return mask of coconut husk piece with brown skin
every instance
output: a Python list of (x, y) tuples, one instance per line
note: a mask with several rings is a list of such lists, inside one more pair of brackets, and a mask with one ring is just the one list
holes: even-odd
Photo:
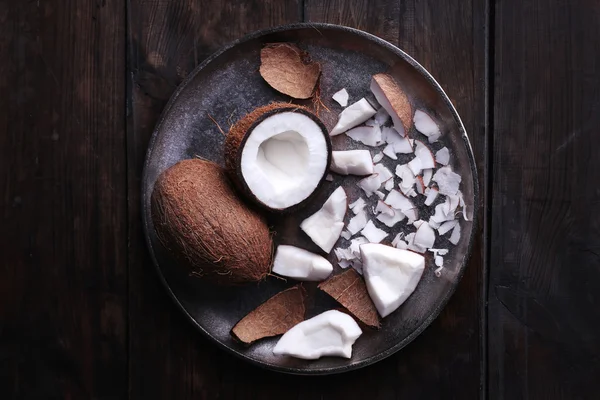
[(235, 285), (263, 280), (270, 271), (273, 253), (272, 237), (264, 217), (248, 207), (237, 197), (223, 168), (214, 163), (199, 159), (190, 159), (179, 162), (161, 174), (155, 184), (151, 199), (151, 213), (157, 235), (163, 245), (187, 268), (190, 275), (202, 278), (218, 284), (227, 285)]
[(260, 73), (267, 83), (276, 90), (297, 99), (307, 99), (312, 97), (315, 86), (321, 73), (321, 68), (319, 64), (310, 60), (309, 54), (298, 48), (296, 45), (288, 43), (275, 43), (265, 45), (261, 51), (261, 60)]
[(407, 135), (413, 123), (413, 108), (406, 94), (391, 75), (384, 73), (373, 75), (373, 78), (381, 88), (401, 121)]
[(369, 295), (363, 278), (352, 268), (349, 268), (340, 274), (334, 276), (319, 284), (317, 287), (332, 297), (348, 310), (354, 316), (363, 323), (369, 327), (376, 328), (380, 328), (380, 320), (376, 309)]
[(233, 337), (246, 344), (250, 344), (260, 339), (279, 335), (283, 334), (296, 325), (304, 320), (305, 312), (305, 306), (304, 302), (306, 294), (304, 289), (300, 284), (278, 293), (272, 297), (248, 314), (234, 326), (231, 332)]

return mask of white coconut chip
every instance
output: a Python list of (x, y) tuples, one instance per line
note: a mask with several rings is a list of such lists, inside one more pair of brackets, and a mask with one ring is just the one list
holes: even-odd
[(359, 181), (358, 184), (368, 197), (370, 197), (378, 190), (381, 185), (381, 180), (378, 174), (374, 174)]
[(364, 97), (342, 111), (339, 116), (339, 119), (336, 125), (330, 133), (330, 136), (338, 135), (361, 124), (376, 114), (376, 111)]
[(435, 248), (431, 248), (427, 250), (431, 252), (435, 255), (434, 256), (439, 254), (440, 255), (444, 256), (444, 255), (448, 254), (449, 250), (447, 249), (441, 248), (437, 249)]
[(363, 209), (350, 219), (346, 227), (347, 231), (354, 235), (363, 229), (367, 223), (368, 219), (367, 214)]
[(384, 155), (384, 153), (383, 152), (379, 152), (372, 157), (373, 163), (377, 163), (381, 161), (383, 159)]
[(420, 132), (426, 136), (427, 136), (430, 143), (433, 143), (437, 141), (441, 135), (440, 130), (438, 126), (428, 114), (420, 110), (416, 110), (413, 120), (415, 128)]
[(381, 213), (376, 216), (376, 219), (384, 224), (388, 227), (393, 227), (398, 223), (400, 222), (406, 217), (402, 211), (396, 210), (395, 211), (394, 215), (390, 216), (391, 215)]
[(417, 194), (413, 187), (416, 183), (416, 179), (413, 173), (406, 163), (402, 165), (397, 165), (395, 173), (402, 179), (399, 185), (400, 191), (404, 194), (408, 196), (415, 197)]
[[(439, 278), (442, 274), (442, 271), (445, 269), (443, 268), (445, 267), (441, 266), (434, 270), (434, 272), (435, 276)], [(442, 262), (443, 264), (443, 260), (442, 258)], [(436, 262), (437, 264), (437, 259)]]
[(410, 224), (417, 220), (419, 216), (418, 211), (418, 209), (414, 208), (415, 209), (411, 209), (403, 211), (402, 211), (408, 219), (408, 222), (406, 223)]
[(385, 194), (384, 193), (380, 191), (376, 191), (375, 193), (379, 198), (379, 199), (383, 200), (385, 198)]
[(375, 208), (376, 213), (381, 213), (386, 214), (390, 216), (394, 216), (395, 212), (393, 208), (384, 202), (380, 200), (377, 203), (376, 210)]
[(386, 182), (391, 179), (393, 178), (394, 174), (387, 168), (382, 164), (381, 163), (374, 165), (374, 173), (378, 173), (382, 183)]
[(347, 197), (344, 189), (340, 186), (334, 191), (319, 210), (301, 222), (300, 227), (312, 240), (317, 245), (325, 252), (329, 253), (339, 238), (344, 227), (344, 218), (347, 208)]
[(360, 245), (365, 244), (370, 242), (365, 238), (366, 237), (360, 236), (356, 238), (351, 240), (351, 243), (349, 248), (353, 254), (354, 258), (358, 258), (360, 255)]
[(437, 198), (439, 194), (439, 190), (436, 188), (428, 188), (429, 192), (428, 190), (426, 199), (424, 203), (427, 206), (431, 206), (435, 201)]
[(440, 223), (436, 222), (430, 218), (428, 222), (429, 225), (434, 229), (440, 229), (438, 228), (442, 225)]
[(375, 122), (380, 126), (382, 126), (387, 122), (390, 117), (389, 113), (384, 109), (386, 108), (381, 107), (377, 112), (374, 117)]
[(421, 172), (422, 168), (422, 163), (420, 158), (416, 157), (415, 157), (407, 164), (413, 175), (417, 175)]
[(448, 164), (450, 160), (450, 155), (449, 151), (447, 147), (442, 148), (436, 152), (435, 157), (436, 162), (442, 165), (448, 165)]
[(435, 159), (433, 154), (429, 147), (419, 140), (415, 140), (415, 148), (414, 152), (416, 157), (418, 157), (421, 161), (422, 168), (425, 169), (435, 168)]
[(458, 222), (457, 220), (451, 220), (443, 223), (439, 226), (438, 231), (439, 235), (444, 235), (455, 227)]
[(435, 263), (435, 265), (439, 267), (443, 267), (443, 257), (439, 255), (437, 255), (434, 257)]
[(381, 130), (378, 126), (358, 126), (360, 127), (353, 128), (347, 131), (345, 134), (355, 141), (360, 142), (368, 146), (377, 146), (382, 143)]
[(396, 247), (399, 242), (403, 242), (406, 243), (402, 240), (405, 234), (403, 233), (405, 232), (399, 232), (395, 237), (392, 242), (392, 246)]
[(388, 233), (376, 227), (370, 219), (361, 233), (370, 243), (379, 243), (388, 236)]
[(345, 88), (342, 88), (342, 89), (335, 93), (332, 97), (332, 99), (339, 103), (341, 107), (346, 107), (348, 103), (349, 98), (349, 94)]
[(344, 230), (343, 232), (342, 230), (341, 237), (342, 237), (347, 240), (350, 240), (351, 236), (352, 238), (352, 233), (346, 230)]
[(390, 127), (382, 127), (382, 140), (392, 146), (393, 149), (396, 154), (409, 154), (413, 153), (413, 146), (409, 139), (399, 134), (394, 128)]
[(424, 223), (426, 223), (427, 222), (421, 219), (415, 221), (411, 224), (417, 229)]
[(387, 180), (384, 185), (385, 190), (389, 191), (393, 189), (395, 184), (393, 178)]
[(383, 149), (383, 154), (384, 154), (388, 157), (394, 160), (397, 160), (397, 158), (393, 145), (389, 144)]
[(435, 208), (434, 216), (433, 214), (430, 219), (431, 220), (439, 224), (441, 224), (446, 221), (454, 219), (454, 215), (452, 213), (448, 214), (448, 204), (449, 203), (445, 202), (444, 203), (438, 204)]
[(332, 182), (334, 178), (333, 177), (331, 174), (327, 174), (326, 179), (326, 180), (331, 182), (331, 180)]
[(338, 261), (347, 260), (351, 260), (355, 258), (356, 257), (350, 248), (334, 248), (334, 253)]
[(355, 215), (362, 210), (363, 210), (366, 204), (366, 203), (363, 198), (359, 197), (358, 199), (349, 205), (349, 207)]
[(404, 211), (408, 210), (416, 208), (415, 207), (414, 203), (407, 197), (398, 191), (394, 189), (390, 191), (385, 200), (386, 204), (397, 210)]
[(433, 173), (433, 169), (424, 169), (423, 172), (423, 181), (425, 186), (428, 187), (431, 181), (431, 180)]
[(416, 252), (421, 253), (425, 253), (427, 250), (419, 246), (414, 243), (414, 239), (416, 235), (414, 232), (407, 235), (406, 234), (407, 249)]
[(342, 260), (338, 262), (338, 265), (343, 269), (345, 269), (351, 266), (351, 262), (348, 260)]
[(341, 175), (357, 175), (359, 176), (370, 175), (374, 172), (373, 161), (370, 152), (367, 150), (350, 150), (346, 151), (332, 151), (332, 159), (330, 167), (330, 170)]
[(432, 248), (434, 245), (436, 236), (435, 232), (431, 226), (423, 221), (422, 221), (415, 234), (413, 243), (417, 246), (424, 249)]
[(426, 187), (424, 183), (423, 178), (422, 176), (417, 176), (416, 179), (416, 190), (418, 194), (424, 195)]
[(432, 178), (437, 184), (439, 189), (439, 194), (450, 195), (456, 195), (458, 192), (461, 180), (461, 176), (453, 172), (449, 165), (441, 168), (436, 171)]
[(457, 245), (460, 239), (461, 235), (461, 229), (460, 224), (457, 224), (454, 228), (450, 237), (449, 240), (452, 244)]

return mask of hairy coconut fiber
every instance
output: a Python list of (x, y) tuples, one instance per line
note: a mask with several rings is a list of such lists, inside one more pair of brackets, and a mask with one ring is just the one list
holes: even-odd
[(198, 159), (183, 160), (162, 173), (156, 182), (151, 199), (151, 208), (154, 225), (159, 238), (164, 246), (187, 265), (192, 275), (224, 285), (232, 285), (259, 281), (269, 273), (271, 267), (273, 246), (269, 230), (263, 217), (245, 205), (236, 195), (223, 169), (214, 163)]

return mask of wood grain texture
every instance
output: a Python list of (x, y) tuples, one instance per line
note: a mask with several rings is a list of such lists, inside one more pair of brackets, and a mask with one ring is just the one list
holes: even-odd
[(529, 1), (519, 2), (497, 2), (495, 12), (495, 62), (492, 242), (489, 311), (489, 394), (491, 399), (597, 399), (600, 361), (600, 214), (597, 210), (600, 200), (600, 169), (598, 128), (600, 124), (600, 27), (600, 6), (594, 1)]
[(0, 8), (0, 194), (0, 361), (0, 397), (4, 399), (46, 399), (121, 398), (127, 396), (127, 347), (126, 328), (127, 304), (125, 102), (125, 9), (122, 2), (114, 0), (88, 2), (72, 1), (0, 1)]

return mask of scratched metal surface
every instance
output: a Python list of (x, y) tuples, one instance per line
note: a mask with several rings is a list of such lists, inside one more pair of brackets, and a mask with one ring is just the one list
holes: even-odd
[[(409, 343), (437, 316), (453, 292), (465, 268), (474, 234), (474, 222), (462, 222), (462, 240), (457, 246), (451, 246), (446, 238), (436, 239), (436, 247), (448, 247), (452, 250), (446, 258), (444, 274), (439, 279), (434, 275), (433, 258), (427, 256), (427, 267), (415, 292), (401, 308), (385, 319), (379, 331), (366, 330), (354, 346), (352, 359), (324, 358), (313, 362), (272, 355), (272, 351), (276, 338), (264, 340), (248, 348), (233, 341), (229, 333), (233, 325), (251, 310), (279, 291), (294, 284), (271, 278), (259, 284), (235, 289), (213, 288), (182, 275), (172, 259), (161, 246), (154, 232), (149, 211), (149, 201), (155, 180), (163, 170), (183, 159), (199, 156), (223, 164), (222, 147), (224, 138), (208, 115), (212, 116), (224, 129), (241, 116), (258, 106), (277, 100), (290, 100), (271, 89), (258, 74), (260, 48), (265, 43), (277, 41), (294, 41), (322, 65), (321, 94), (324, 103), (331, 111), (321, 110), (320, 116), (329, 128), (333, 126), (342, 107), (330, 100), (332, 94), (344, 86), (349, 91), (351, 103), (365, 96), (370, 100), (374, 100), (368, 89), (371, 75), (387, 71), (403, 84), (413, 104), (432, 113), (440, 125), (443, 133), (441, 142), (430, 147), (435, 151), (444, 145), (450, 149), (452, 166), (463, 178), (461, 188), (471, 209), (478, 204), (476, 178), (473, 157), (466, 133), (454, 108), (432, 77), (412, 59), (390, 44), (363, 32), (331, 25), (311, 24), (277, 29), (252, 35), (224, 49), (199, 66), (182, 85), (167, 106), (155, 131), (148, 151), (142, 188), (144, 224), (150, 251), (160, 276), (169, 292), (182, 310), (199, 329), (222, 347), (256, 364), (279, 371), (303, 374), (322, 374), (342, 372), (370, 364), (392, 354)], [(270, 221), (276, 233), (276, 243), (294, 244), (316, 252), (320, 251), (298, 228), (300, 221), (317, 210), (334, 189), (343, 184), (351, 202), (363, 194), (357, 185), (359, 178), (336, 176), (333, 182), (326, 183), (310, 205), (292, 215), (273, 217)], [(316, 284), (306, 284), (310, 297), (308, 317), (339, 305), (316, 289)], [(332, 142), (334, 150), (365, 147), (340, 134)], [(388, 242), (400, 231), (410, 232), (415, 230), (401, 223), (389, 232)], [(393, 172), (396, 164), (410, 160), (406, 155), (395, 162), (385, 157), (382, 162)], [(417, 201), (421, 218), (427, 219), (432, 209), (423, 206), (422, 198)], [(420, 135), (414, 129), (410, 133), (417, 139)], [(338, 246), (348, 244), (341, 238)], [(330, 260), (336, 266), (334, 256), (330, 255)], [(376, 200), (374, 195), (369, 202), (374, 204)]]

